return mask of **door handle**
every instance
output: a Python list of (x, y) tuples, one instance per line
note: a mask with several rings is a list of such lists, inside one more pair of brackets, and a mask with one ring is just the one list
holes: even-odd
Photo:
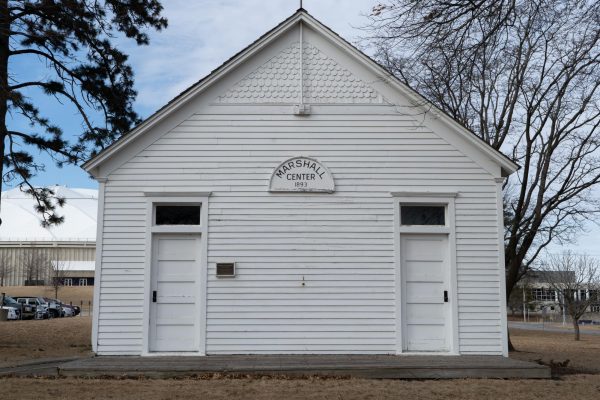
[(444, 292), (444, 302), (448, 302), (449, 301), (448, 296), (448, 292), (446, 289)]
[(152, 293), (152, 302), (156, 303), (157, 299), (157, 292), (155, 289)]

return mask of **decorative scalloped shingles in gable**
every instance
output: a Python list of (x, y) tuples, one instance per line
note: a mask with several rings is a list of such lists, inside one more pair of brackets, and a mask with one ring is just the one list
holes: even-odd
[[(298, 103), (300, 96), (300, 71), (299, 42), (296, 42), (246, 76), (223, 95), (218, 98), (219, 103)], [(304, 87), (304, 102), (309, 104), (340, 103), (350, 103), (375, 104), (384, 102), (382, 96), (369, 86), (320, 50), (310, 43), (304, 43), (303, 79)]]
[(304, 101), (308, 103), (382, 103), (382, 98), (376, 91), (339, 64), (310, 43), (304, 43)]

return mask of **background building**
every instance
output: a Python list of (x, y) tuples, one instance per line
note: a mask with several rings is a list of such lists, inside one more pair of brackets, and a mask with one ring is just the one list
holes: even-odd
[[(563, 313), (563, 301), (561, 298), (561, 293), (553, 286), (551, 282), (556, 282), (562, 275), (571, 281), (575, 281), (575, 271), (569, 271), (565, 272), (551, 271), (530, 270), (519, 282), (509, 303), (513, 315), (517, 312), (522, 314), (524, 309), (530, 315), (559, 315)], [(589, 299), (600, 299), (600, 296), (597, 289), (588, 287), (590, 285), (583, 284), (576, 290), (570, 291), (571, 297), (577, 301), (583, 301)], [(588, 310), (588, 314), (595, 314), (600, 313), (600, 300), (590, 303)]]
[(58, 213), (65, 216), (64, 224), (48, 228), (42, 227), (40, 217), (35, 210), (35, 200), (17, 188), (2, 193), (1, 204), (2, 225), (0, 227), (0, 286), (38, 285), (49, 284), (48, 276), (51, 269), (59, 269), (66, 285), (93, 285), (96, 243), (97, 195), (97, 189), (74, 189), (59, 185), (51, 187), (57, 195), (66, 199), (66, 204)]

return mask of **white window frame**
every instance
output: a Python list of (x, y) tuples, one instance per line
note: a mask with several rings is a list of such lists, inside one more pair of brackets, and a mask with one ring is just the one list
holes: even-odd
[[(208, 212), (210, 192), (145, 192), (146, 200), (146, 226), (145, 249), (145, 270), (143, 324), (143, 343), (142, 356), (180, 355), (185, 356), (193, 356), (206, 355), (206, 322), (207, 300), (207, 244)], [(154, 233), (170, 233), (179, 234), (184, 233), (199, 234), (201, 245), (200, 268), (198, 272), (198, 297), (200, 312), (197, 318), (199, 348), (197, 352), (150, 352), (149, 348), (151, 286), (152, 260), (153, 248), (152, 250), (153, 237)], [(179, 205), (199, 204), (200, 208), (200, 225), (155, 225), (155, 211), (156, 205)]]
[(63, 286), (73, 286), (73, 279), (71, 278), (64, 278), (63, 281)]
[[(457, 192), (446, 192), (442, 193), (430, 192), (392, 192), (394, 207), (394, 248), (396, 272), (395, 277), (396, 339), (396, 354), (408, 354), (404, 349), (403, 329), (404, 325), (403, 307), (404, 308), (402, 291), (401, 238), (402, 234), (428, 233), (435, 234), (446, 234), (448, 238), (450, 270), (448, 286), (450, 309), (449, 325), (447, 329), (449, 351), (437, 354), (452, 355), (459, 354), (457, 283), (455, 216), (455, 198), (459, 196)], [(445, 207), (445, 225), (401, 225), (400, 208), (402, 204), (411, 205), (439, 205)]]
[[(78, 281), (78, 286), (88, 286), (88, 279), (86, 278), (79, 278)], [(83, 281), (83, 285), (82, 283)]]

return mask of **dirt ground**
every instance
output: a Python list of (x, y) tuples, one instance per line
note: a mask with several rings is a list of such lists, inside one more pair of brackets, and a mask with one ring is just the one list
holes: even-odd
[(600, 396), (600, 381), (596, 375), (576, 375), (559, 381), (539, 380), (461, 380), (439, 381), (397, 381), (393, 380), (331, 379), (226, 379), (146, 380), (49, 379), (2, 379), (0, 384), (3, 399), (20, 399), (140, 399), (147, 400), (170, 399), (202, 399), (221, 400), (244, 399), (278, 400), (343, 399), (409, 399), (413, 400), (428, 399), (504, 399), (519, 400), (542, 399), (547, 400), (558, 399), (597, 400)]
[[(543, 364), (558, 363), (568, 360), (567, 368), (569, 373), (579, 372), (586, 373), (596, 373), (600, 374), (600, 335), (586, 335), (582, 329), (581, 341), (577, 342), (573, 339), (573, 333), (558, 333), (538, 331), (531, 331), (515, 329), (511, 329), (510, 332), (512, 341), (517, 351), (509, 355), (513, 358), (529, 361), (542, 360)], [(598, 379), (600, 384), (600, 375)]]
[[(59, 288), (58, 297), (63, 303), (73, 303), (73, 305), (80, 305), (82, 301), (86, 308), (89, 301), (90, 303), (93, 298), (93, 286), (65, 286)], [(37, 296), (53, 298), (55, 297), (55, 292), (53, 287), (43, 286), (1, 286), (0, 291), (14, 298), (21, 296)]]
[[(14, 399), (142, 399), (147, 400), (170, 399), (262, 399), (266, 400), (325, 399), (496, 399), (522, 400), (538, 398), (546, 400), (567, 398), (582, 400), (600, 398), (600, 336), (583, 335), (583, 341), (577, 342), (573, 341), (571, 334), (511, 330), (511, 336), (519, 351), (510, 355), (519, 359), (561, 362), (569, 359), (569, 367), (559, 379), (549, 380), (472, 380), (408, 381), (349, 379), (242, 377), (231, 377), (215, 376), (194, 378), (157, 380), (151, 379), (86, 379), (64, 378), (0, 378), (0, 396), (3, 400)], [(72, 355), (89, 355), (90, 317), (76, 317), (42, 321), (20, 321), (0, 323), (0, 361), (6, 364), (33, 358), (60, 357)], [(43, 352), (26, 343), (43, 343)], [(23, 338), (28, 338), (24, 345), (19, 340)], [(60, 338), (58, 346), (53, 345)]]
[(91, 355), (91, 317), (78, 317), (60, 318), (45, 320), (33, 320), (0, 322), (0, 367), (10, 366), (18, 362), (33, 360), (43, 358), (87, 356)]

